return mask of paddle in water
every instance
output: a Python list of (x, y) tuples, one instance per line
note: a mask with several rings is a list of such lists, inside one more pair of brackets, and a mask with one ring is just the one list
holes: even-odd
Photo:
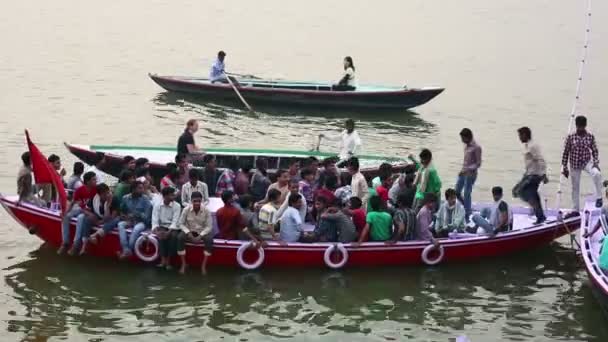
[(231, 76), (225, 75), (228, 82), (231, 86), (241, 101), (250, 112), (255, 113), (251, 106), (250, 106), (241, 94), (235, 85), (230, 77)]

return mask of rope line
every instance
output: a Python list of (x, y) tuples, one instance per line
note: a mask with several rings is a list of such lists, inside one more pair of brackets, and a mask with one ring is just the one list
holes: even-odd
[[(591, 6), (591, 0), (587, 0), (587, 5), (584, 38), (584, 42), (579, 63), (579, 68), (574, 99), (570, 113), (567, 135), (571, 134), (573, 125), (577, 110), (581, 97), (581, 88), (584, 74), (584, 70), (587, 63), (587, 59), (589, 46), (589, 40), (591, 28), (591, 19), (592, 15)], [(561, 206), (562, 188), (565, 178), (561, 173), (561, 154), (560, 157), (560, 166), (559, 170), (560, 174), (560, 180), (558, 185), (556, 207), (559, 210)]]

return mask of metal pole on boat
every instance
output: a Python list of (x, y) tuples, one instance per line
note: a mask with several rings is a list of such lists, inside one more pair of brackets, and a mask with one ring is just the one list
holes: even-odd
[(241, 94), (230, 78), (229, 76), (224, 73), (225, 76), (231, 86), (241, 101), (250, 112), (254, 113), (253, 109), (252, 108), (247, 102)]

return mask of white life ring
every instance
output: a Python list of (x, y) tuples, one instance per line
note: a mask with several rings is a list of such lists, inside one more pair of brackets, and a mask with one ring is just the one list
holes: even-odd
[[(436, 248), (434, 244), (430, 244), (423, 249), (421, 256), (424, 263), (431, 266), (439, 264), (443, 259), (445, 253), (444, 249), (442, 245), (440, 245)], [(439, 253), (438, 257), (437, 258), (433, 260), (429, 259), (429, 255), (434, 249), (438, 249)]]
[[(159, 242), (155, 235), (148, 234), (143, 234), (138, 237), (135, 243), (134, 248), (134, 252), (137, 257), (141, 260), (145, 262), (154, 262), (159, 256)], [(144, 253), (140, 250), (144, 242), (151, 243), (154, 247), (154, 252), (152, 255)]]
[(261, 266), (264, 261), (265, 257), (265, 253), (263, 248), (259, 247), (257, 248), (258, 256), (257, 260), (253, 263), (249, 264), (244, 261), (243, 256), (246, 250), (250, 248), (254, 244), (253, 240), (243, 244), (238, 248), (236, 256), (237, 261), (239, 265), (243, 268), (248, 270), (252, 270), (256, 269)]
[[(347, 262), (349, 257), (348, 252), (342, 243), (338, 243), (330, 246), (325, 250), (324, 255), (324, 261), (327, 266), (333, 269), (338, 269), (343, 267)], [(342, 259), (336, 263), (331, 260), (331, 256), (335, 248), (338, 250), (342, 256)]]

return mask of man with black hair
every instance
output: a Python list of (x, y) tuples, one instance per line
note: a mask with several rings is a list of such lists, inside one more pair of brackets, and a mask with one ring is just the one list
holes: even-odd
[(503, 189), (498, 186), (492, 187), (492, 194), (494, 201), (493, 207), (482, 209), (481, 213), (473, 215), (472, 220), (476, 226), (482, 228), (487, 233), (493, 236), (500, 232), (505, 232), (512, 229), (513, 221), (513, 213), (511, 208), (503, 198)]
[(215, 191), (215, 196), (220, 197), (224, 191), (230, 191), (235, 192), (234, 184), (236, 180), (236, 173), (239, 167), (238, 160), (235, 158), (231, 158), (228, 162), (228, 166), (221, 174), (218, 179), (217, 184)]
[(217, 170), (217, 162), (215, 156), (208, 154), (204, 156), (203, 161), (205, 166), (202, 173), (201, 181), (207, 185), (209, 194), (216, 195), (217, 191), (217, 185), (220, 174), (219, 170)]
[(465, 221), (468, 222), (471, 211), (471, 196), (477, 177), (479, 168), (481, 167), (482, 159), (482, 149), (474, 139), (472, 131), (468, 128), (463, 128), (460, 133), (461, 140), (465, 146), (464, 149), (464, 156), (462, 168), (458, 175), (455, 191), (458, 198), (464, 206), (465, 212)]
[[(86, 249), (89, 241), (96, 243), (98, 237), (102, 237), (108, 232), (115, 227), (118, 222), (117, 217), (117, 208), (109, 187), (105, 184), (98, 184), (96, 187), (96, 195), (88, 201), (87, 205), (83, 210), (84, 215), (80, 215), (77, 222), (75, 235), (72, 247), (68, 252), (69, 255), (82, 255), (86, 253)], [(91, 228), (97, 225), (102, 225), (102, 228), (92, 236), (89, 237)]]
[(66, 213), (62, 220), (62, 244), (57, 253), (61, 255), (68, 249), (70, 242), (70, 226), (72, 218), (79, 218), (80, 214), (84, 220), (84, 215), (83, 211), (89, 201), (97, 194), (96, 187), (96, 175), (92, 172), (88, 172), (83, 175), (84, 185), (76, 190), (73, 196), (73, 200), (66, 209)]
[(181, 206), (175, 200), (175, 189), (171, 187), (162, 188), (162, 202), (155, 204), (152, 210), (152, 217), (151, 222), (152, 232), (156, 234), (159, 238), (159, 250), (161, 258), (160, 267), (170, 268), (169, 260), (171, 256), (175, 255), (177, 251), (176, 247), (172, 248), (170, 247), (175, 246), (181, 230), (179, 226), (179, 222), (181, 211)]
[(352, 157), (347, 165), (348, 171), (352, 176), (351, 180), (351, 184), (352, 196), (357, 197), (362, 201), (364, 210), (367, 206), (367, 204), (369, 197), (369, 188), (366, 179), (360, 171), (359, 161), (357, 157)]
[(117, 202), (118, 207), (119, 206), (124, 196), (131, 192), (132, 185), (135, 181), (135, 175), (133, 171), (127, 169), (122, 171), (119, 178), (119, 182), (116, 186), (114, 190), (114, 198)]
[(208, 185), (203, 182), (199, 181), (199, 171), (195, 169), (189, 169), (189, 182), (185, 183), (182, 188), (181, 193), (181, 203), (185, 206), (189, 204), (191, 199), (191, 195), (195, 192), (198, 192), (202, 194), (205, 205), (209, 202), (209, 194)]
[(234, 204), (234, 193), (231, 191), (225, 191), (221, 196), (224, 206), (216, 212), (216, 216), (218, 228), (219, 231), (217, 237), (220, 239), (233, 240), (237, 239), (240, 231), (242, 231), (242, 223), (240, 210)]
[(599, 153), (594, 135), (590, 133), (586, 130), (587, 120), (585, 116), (578, 116), (575, 118), (576, 132), (567, 136), (562, 156), (562, 174), (567, 178), (571, 175), (572, 189), (572, 199), (574, 210), (580, 211), (580, 176), (583, 171), (587, 172), (591, 177), (595, 187), (596, 207), (599, 208), (603, 206), (602, 197), (602, 178), (599, 163)]
[(84, 164), (81, 162), (75, 162), (73, 166), (73, 173), (69, 178), (67, 182), (66, 190), (70, 191), (70, 195), (78, 188), (83, 185), (82, 178), (82, 176), (84, 172)]
[[(144, 195), (144, 183), (139, 181), (135, 181), (132, 186), (131, 193), (123, 197), (120, 207), (121, 220), (118, 224), (119, 237), (122, 251), (119, 255), (119, 259), (125, 259), (131, 255), (137, 239), (150, 225), (152, 212), (152, 204), (148, 197)], [(127, 227), (132, 227), (131, 233), (127, 238)]]
[(457, 201), (457, 194), (455, 190), (450, 188), (445, 191), (445, 200), (441, 205), (437, 213), (437, 216), (434, 227), (434, 232), (436, 237), (448, 237), (450, 232), (456, 231), (459, 232), (464, 232), (466, 211), (463, 205)]
[(298, 242), (303, 232), (302, 224), (303, 224), (299, 211), (300, 208), (303, 204), (303, 200), (299, 194), (290, 194), (288, 198), (288, 203), (289, 207), (285, 211), (282, 216), (280, 221), (281, 225), (280, 236), (280, 240), (286, 242)]
[(30, 156), (30, 152), (25, 152), (21, 155), (22, 165), (17, 176), (17, 193), (19, 197), (19, 202), (25, 202), (30, 203), (41, 206), (45, 206), (45, 202), (34, 195), (33, 177), (32, 173)]
[(212, 254), (213, 248), (212, 217), (210, 212), (203, 203), (203, 195), (199, 192), (193, 192), (191, 196), (191, 203), (184, 208), (180, 217), (179, 226), (182, 232), (178, 240), (177, 253), (180, 257), (182, 264), (179, 272), (184, 274), (186, 266), (185, 258), (186, 254), (185, 242), (198, 243), (204, 243), (204, 248), (203, 261), (201, 267), (201, 273), (205, 276), (208, 259)]
[(415, 198), (415, 208), (420, 208), (427, 193), (433, 194), (436, 201), (440, 196), (441, 188), (442, 184), (437, 171), (432, 163), (433, 159), (432, 152), (428, 149), (424, 148), (419, 154), (420, 162), (415, 161), (411, 155), (410, 159), (416, 163), (418, 170), (414, 183), (417, 187)]
[(348, 160), (353, 157), (361, 150), (362, 142), (360, 137), (358, 133), (355, 129), (355, 122), (351, 119), (347, 119), (344, 124), (344, 130), (337, 136), (330, 134), (320, 134), (318, 139), (325, 138), (331, 140), (340, 140), (340, 150), (339, 155), (340, 161), (337, 163), (339, 167), (345, 165)]
[(540, 146), (532, 138), (532, 134), (530, 128), (526, 127), (522, 127), (518, 129), (519, 140), (524, 144), (524, 152), (525, 172), (523, 177), (514, 189), (513, 193), (514, 197), (520, 197), (530, 205), (533, 209), (537, 219), (535, 224), (539, 224), (545, 221), (546, 217), (543, 210), (540, 196), (538, 190), (541, 182), (547, 182), (546, 171), (546, 163), (544, 157), (541, 152)]

